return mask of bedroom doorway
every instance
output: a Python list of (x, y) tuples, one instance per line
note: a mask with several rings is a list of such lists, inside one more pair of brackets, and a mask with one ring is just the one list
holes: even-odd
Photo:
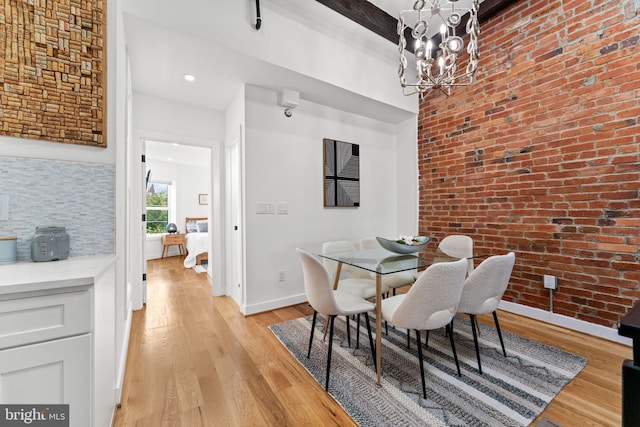
[[(146, 271), (146, 260), (168, 257), (181, 256), (181, 244), (169, 244), (187, 236), (187, 218), (208, 218), (211, 224), (212, 206), (215, 201), (211, 196), (212, 168), (210, 147), (191, 145), (173, 141), (164, 141), (145, 139), (142, 144), (144, 163), (145, 185), (143, 199), (143, 212), (148, 220), (143, 225), (143, 271)], [(175, 224), (178, 233), (170, 239), (167, 238), (167, 224)], [(199, 265), (199, 271), (207, 270), (208, 265)], [(209, 236), (209, 243), (205, 249), (209, 255), (211, 246)], [(142, 295), (146, 295), (145, 288)], [(142, 286), (146, 288), (146, 283)]]

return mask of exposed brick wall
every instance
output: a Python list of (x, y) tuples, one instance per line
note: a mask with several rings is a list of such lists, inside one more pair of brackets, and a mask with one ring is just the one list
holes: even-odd
[(106, 59), (105, 55), (106, 25), (106, 0), (0, 0), (0, 135), (102, 147), (106, 147)]
[(516, 265), (504, 300), (549, 310), (549, 293), (542, 285), (542, 274), (558, 275), (559, 288), (554, 295), (554, 312), (614, 328), (618, 320), (640, 299), (640, 17), (634, 0), (597, 1), (573, 0), (544, 1), (530, 0), (517, 2), (481, 27), (479, 74), (473, 86), (455, 89), (450, 97), (430, 96), (420, 106), (418, 137), (420, 189), (419, 233), (434, 236), (436, 243), (447, 234), (470, 234), (478, 250), (494, 253), (516, 252)]

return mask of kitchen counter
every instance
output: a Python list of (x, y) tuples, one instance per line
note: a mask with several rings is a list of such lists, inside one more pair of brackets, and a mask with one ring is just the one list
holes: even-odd
[(114, 389), (116, 374), (116, 254), (74, 257), (64, 260), (48, 262), (22, 262), (0, 266), (0, 378), (1, 387), (0, 404), (19, 404), (31, 402), (69, 404), (69, 427), (102, 427), (110, 425), (116, 404)]
[(93, 285), (114, 263), (118, 257), (114, 254), (73, 257), (64, 260), (47, 262), (37, 262), (27, 261), (10, 264), (0, 265), (0, 300), (12, 299), (18, 294), (30, 293), (39, 294), (42, 290), (50, 293), (51, 289), (58, 289), (64, 291), (70, 288)]

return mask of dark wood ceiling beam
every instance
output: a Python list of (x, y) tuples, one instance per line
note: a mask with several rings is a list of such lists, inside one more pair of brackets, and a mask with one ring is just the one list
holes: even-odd
[(393, 17), (367, 0), (316, 0), (320, 3), (330, 8), (351, 20), (357, 23), (390, 41), (397, 43), (398, 38), (397, 31), (397, 19)]
[(519, 0), (485, 0), (479, 5), (478, 18), (479, 22), (483, 23), (487, 21), (495, 16), (510, 5), (515, 3)]
[[(367, 0), (316, 0), (320, 3), (330, 8), (353, 21), (394, 43), (398, 43), (397, 26), (397, 17), (393, 17)], [(478, 13), (478, 18), (481, 23), (485, 22), (510, 5), (519, 0), (485, 0), (480, 5)], [(410, 35), (411, 30), (407, 28), (405, 32), (405, 37), (408, 41), (413, 39)], [(408, 46), (406, 47), (412, 50), (412, 47)]]

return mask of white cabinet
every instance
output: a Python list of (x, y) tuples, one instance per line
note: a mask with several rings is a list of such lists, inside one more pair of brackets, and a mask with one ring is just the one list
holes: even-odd
[[(115, 357), (115, 256), (75, 257), (58, 262), (17, 264), (0, 267), (0, 403), (32, 405), (69, 404), (70, 427), (106, 427), (111, 425), (116, 398), (115, 391), (116, 370)], [(11, 278), (3, 281), (2, 276)]]
[(86, 392), (90, 387), (90, 354), (91, 338), (89, 333), (79, 336), (12, 348), (0, 351), (0, 401), (5, 404), (69, 404), (70, 426), (86, 426), (90, 416), (90, 394)]

